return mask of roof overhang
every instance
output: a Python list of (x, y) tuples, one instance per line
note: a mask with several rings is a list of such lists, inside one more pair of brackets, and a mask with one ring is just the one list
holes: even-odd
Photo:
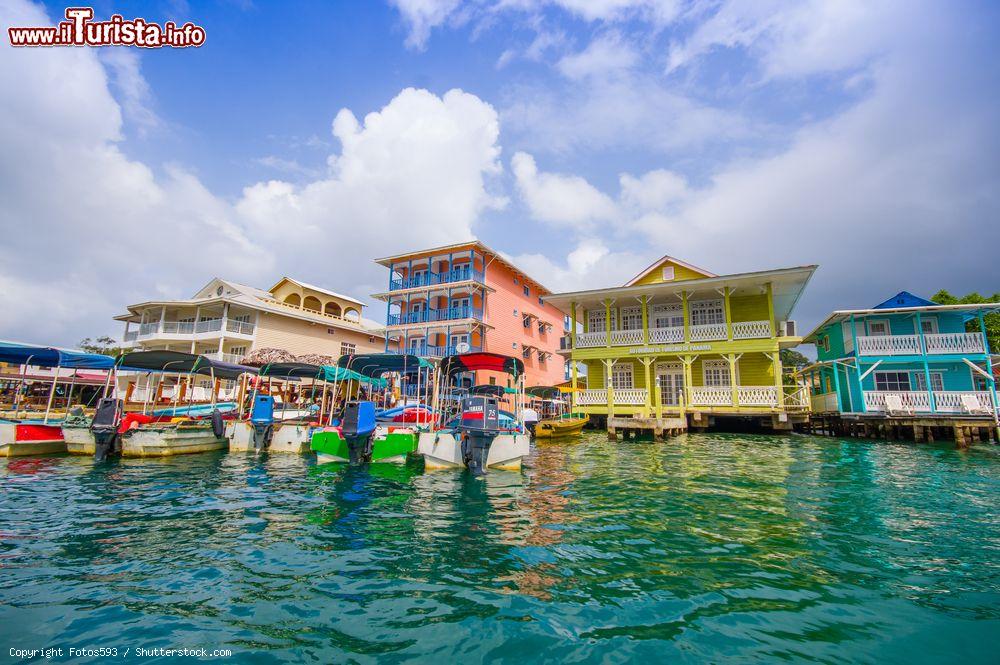
[(809, 343), (813, 341), (818, 332), (829, 325), (848, 320), (853, 316), (858, 317), (876, 316), (891, 314), (943, 313), (956, 312), (967, 312), (971, 314), (1000, 312), (1000, 303), (980, 303), (976, 304), (960, 304), (877, 309), (839, 310), (832, 313), (803, 338), (803, 342)]
[(689, 269), (695, 272), (701, 273), (707, 277), (716, 277), (716, 274), (699, 267), (676, 258), (669, 255), (664, 255), (639, 273), (625, 284), (625, 286), (633, 286), (638, 281), (649, 274), (655, 269), (663, 263), (668, 261), (675, 264)]
[(586, 309), (602, 306), (605, 300), (610, 299), (620, 302), (646, 296), (658, 297), (676, 296), (679, 301), (682, 292), (687, 292), (695, 297), (720, 293), (725, 288), (731, 288), (737, 291), (763, 289), (767, 283), (771, 282), (774, 301), (775, 315), (778, 320), (786, 320), (794, 309), (805, 288), (818, 266), (809, 265), (766, 271), (742, 273), (705, 278), (620, 287), (553, 294), (542, 297), (544, 301), (568, 312), (574, 302), (577, 307)]

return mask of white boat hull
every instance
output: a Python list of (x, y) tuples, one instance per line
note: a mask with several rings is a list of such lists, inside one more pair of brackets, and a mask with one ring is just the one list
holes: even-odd
[(204, 452), (227, 449), (228, 439), (215, 436), (210, 426), (184, 427), (175, 426), (155, 427), (146, 426), (130, 430), (122, 437), (122, 457), (157, 457)]
[(0, 457), (42, 455), (62, 452), (66, 452), (66, 445), (58, 425), (43, 425), (36, 423), (26, 423), (4, 422), (0, 424)]
[[(271, 440), (267, 449), (270, 452), (301, 454), (309, 452), (313, 427), (304, 424), (284, 423), (274, 423)], [(254, 452), (253, 425), (248, 421), (232, 421), (227, 424), (226, 436), (229, 441), (229, 452)]]
[[(435, 432), (424, 432), (419, 435), (417, 454), (423, 455), (425, 468), (431, 469), (440, 468), (455, 468), (464, 466), (460, 441), (452, 431), (443, 430)], [(486, 466), (490, 468), (513, 470), (520, 470), (523, 458), (530, 453), (530, 437), (526, 434), (500, 434), (493, 441), (487, 457)]]
[(95, 441), (94, 436), (89, 426), (64, 426), (62, 430), (68, 453), (79, 455), (94, 455), (95, 451)]

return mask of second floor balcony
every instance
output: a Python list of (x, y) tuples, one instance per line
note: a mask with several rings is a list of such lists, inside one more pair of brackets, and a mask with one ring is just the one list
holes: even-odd
[(176, 339), (181, 338), (192, 338), (203, 335), (208, 336), (216, 336), (223, 334), (250, 338), (254, 335), (256, 327), (254, 323), (238, 319), (211, 318), (194, 321), (159, 321), (140, 324), (137, 330), (126, 330), (123, 336), (123, 341), (128, 343), (165, 336)]
[[(925, 347), (927, 355), (968, 354), (985, 354), (985, 347), (983, 337), (981, 333), (942, 333), (923, 335), (923, 344), (919, 334), (904, 335), (857, 336), (858, 355), (871, 356), (923, 355)], [(848, 344), (848, 351), (854, 350)]]
[(387, 326), (420, 324), (470, 319), (483, 320), (483, 309), (479, 307), (465, 306), (444, 308), (433, 308), (387, 315)]
[[(575, 334), (575, 348), (591, 348), (613, 346), (637, 346), (645, 344), (680, 344), (686, 342), (724, 341), (729, 339), (729, 326), (725, 323), (714, 323), (688, 326), (686, 336), (684, 326), (656, 327), (648, 329), (648, 336), (642, 328), (610, 330), (610, 334), (605, 331), (584, 332)], [(765, 319), (754, 321), (735, 321), (731, 324), (733, 340), (767, 339), (772, 337), (771, 323)], [(562, 351), (573, 348), (571, 335), (566, 335), (561, 344)]]
[(433, 286), (469, 281), (484, 283), (485, 279), (484, 273), (469, 266), (460, 266), (453, 269), (441, 272), (434, 272), (428, 271), (415, 274), (411, 276), (399, 277), (390, 279), (390, 290), (394, 291)]

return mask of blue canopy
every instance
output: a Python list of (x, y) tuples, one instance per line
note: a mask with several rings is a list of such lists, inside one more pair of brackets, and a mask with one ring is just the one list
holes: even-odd
[(54, 347), (47, 347), (0, 342), (0, 362), (15, 364), (27, 364), (43, 367), (62, 367), (76, 369), (109, 369), (114, 367), (115, 358), (101, 354), (96, 354), (65, 350)]

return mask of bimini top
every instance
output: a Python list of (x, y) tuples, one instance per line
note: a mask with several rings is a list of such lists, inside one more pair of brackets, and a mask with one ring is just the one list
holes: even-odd
[(152, 371), (178, 373), (194, 373), (202, 375), (213, 375), (218, 378), (235, 379), (246, 373), (257, 374), (258, 370), (250, 367), (211, 359), (204, 356), (168, 350), (147, 351), (127, 353), (119, 357), (118, 364), (120, 369), (129, 370)]
[(62, 367), (78, 369), (110, 369), (115, 365), (115, 358), (105, 355), (66, 350), (54, 347), (47, 347), (0, 342), (0, 362), (15, 364), (28, 364), (43, 367)]
[(528, 395), (542, 399), (557, 399), (561, 396), (561, 392), (558, 388), (549, 386), (533, 386), (526, 389)]
[(308, 363), (292, 362), (284, 362), (282, 363), (268, 363), (261, 367), (259, 371), (259, 375), (277, 378), (324, 378), (325, 374), (323, 366)]
[(510, 374), (516, 377), (522, 375), (524, 371), (524, 365), (522, 361), (516, 358), (495, 353), (481, 352), (470, 353), (445, 357), (441, 362), (441, 371), (448, 376), (461, 372), (481, 370), (503, 372)]
[(488, 384), (475, 385), (469, 390), (469, 394), (474, 395), (485, 395), (497, 397), (501, 397), (505, 394), (515, 394), (517, 391), (511, 388), (507, 388), (503, 386)]
[(339, 367), (348, 369), (367, 377), (377, 377), (385, 373), (397, 372), (402, 373), (416, 370), (423, 367), (432, 367), (431, 363), (414, 355), (402, 354), (358, 354), (341, 356), (337, 363)]

